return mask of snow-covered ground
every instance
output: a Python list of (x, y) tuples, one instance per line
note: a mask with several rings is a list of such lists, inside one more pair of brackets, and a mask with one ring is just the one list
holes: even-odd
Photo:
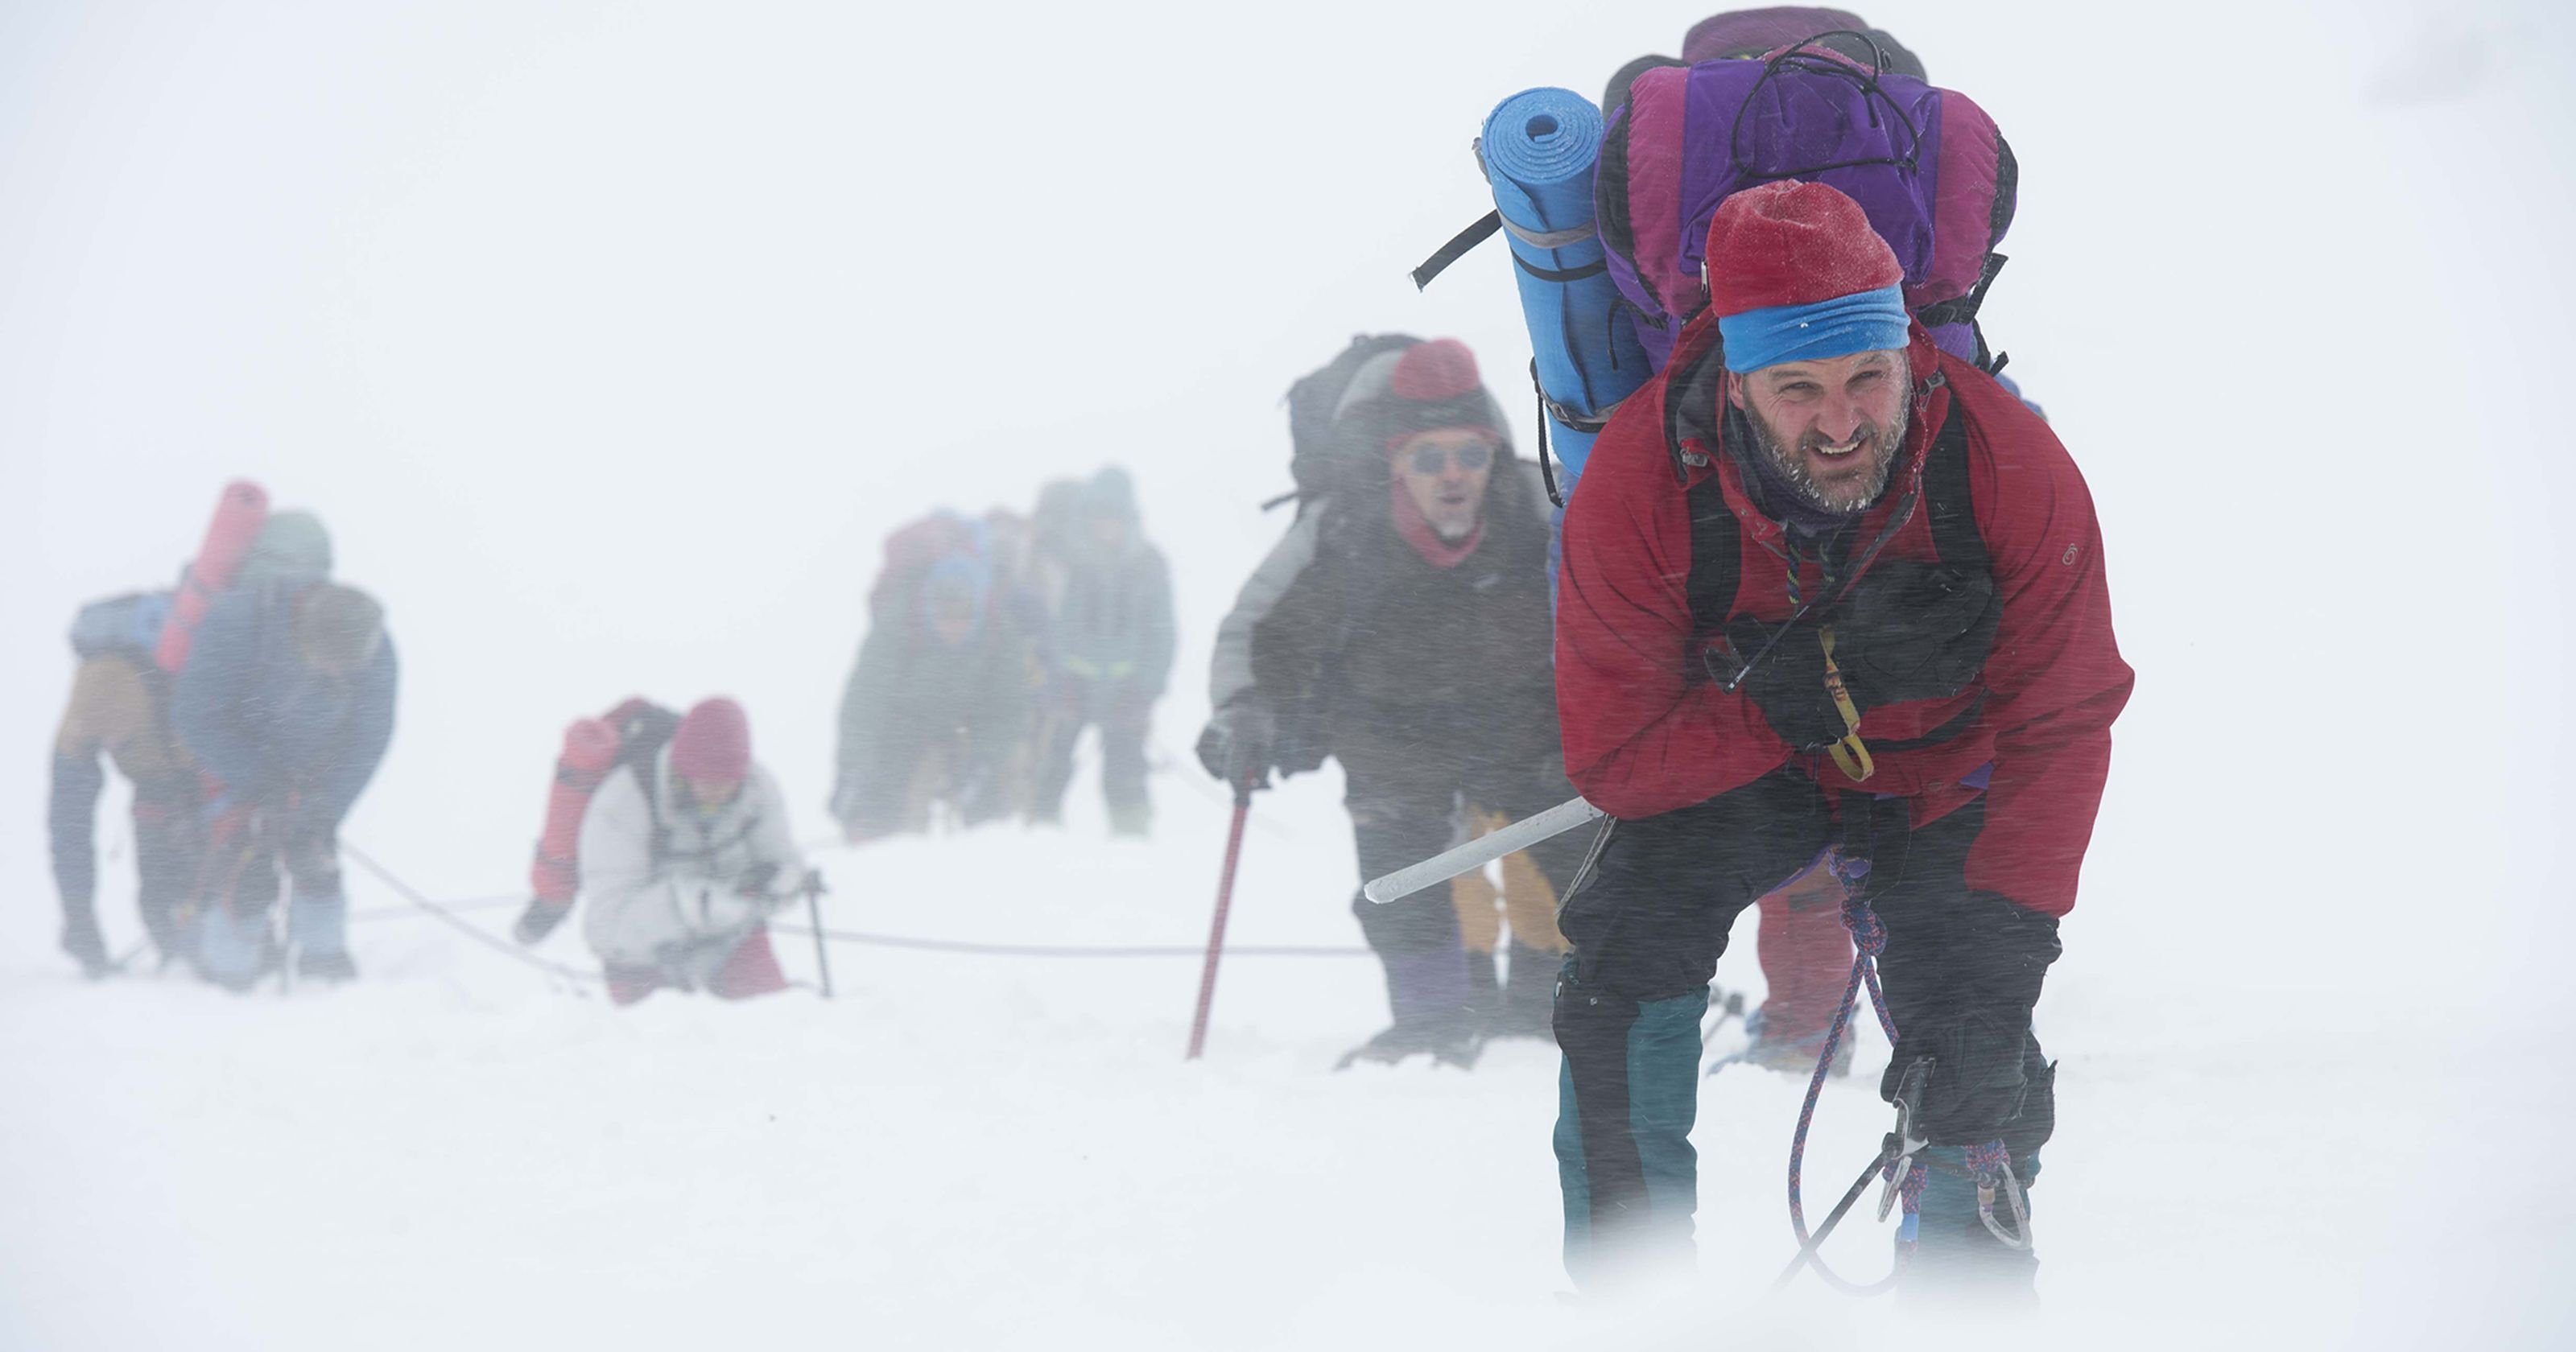
[[(832, 961), (841, 997), (607, 1008), (442, 928), (356, 869), (358, 986), (233, 998), (175, 980), (82, 985), (54, 950), (40, 766), (68, 673), (59, 634), (80, 600), (167, 579), (225, 478), (246, 473), (335, 527), (342, 575), (384, 598), (406, 664), (401, 730), (347, 838), (432, 897), (487, 898), (517, 885), (561, 724), (627, 694), (737, 694), (797, 807), (827, 792), (830, 716), (883, 534), (935, 504), (1027, 503), (1042, 477), (1128, 462), (1181, 593), (1184, 673), (1162, 713), (1161, 821), (1150, 844), (1108, 842), (1086, 797), (1063, 833), (993, 832), (824, 852), (835, 927), (1011, 943), (1196, 945), (1204, 936), (1224, 816), (1186, 761), (1212, 624), (1281, 523), (1252, 506), (1285, 484), (1279, 390), (1361, 328), (1462, 334), (1507, 391), (1527, 349), (1500, 259), (1473, 257), (1420, 297), (1401, 273), (1483, 207), (1464, 147), (1493, 101), (1532, 83), (1581, 88), (1696, 17), (1690, 6), (1315, 2), (1285, 17), (1198, 5), (862, 7), (456, 4), (0, 7), (0, 504), (1, 764), (0, 1129), (0, 1348), (1086, 1346), (1849, 1346), (1926, 1332), (1900, 1308), (1762, 1293), (1790, 1252), (1780, 1186), (1799, 1085), (1733, 1070), (1703, 1093), (1701, 1277), (1664, 1306), (1595, 1315), (1558, 1302), (1550, 1051), (1502, 1044), (1473, 1072), (1329, 1068), (1383, 1013), (1366, 959), (1248, 956), (1225, 967), (1208, 1058), (1181, 1062), (1197, 965), (1185, 958), (1035, 960), (845, 946)], [(2141, 676), (2041, 1031), (2066, 1068), (2039, 1206), (2046, 1336), (2105, 1346), (2561, 1346), (2572, 1340), (2569, 991), (2567, 558), (2570, 178), (2566, 15), (2508, 3), (2184, 4), (2098, 15), (2034, 1), (1866, 8), (1996, 116), (2021, 156), (2023, 195), (1989, 325), (2086, 470), (2102, 514), (2123, 646)], [(1244, 944), (1351, 945), (1351, 851), (1329, 771), (1260, 800), (1232, 936)], [(1875, 1035), (1823, 1111), (1810, 1175), (1829, 1193), (1882, 1132)], [(120, 857), (101, 901), (113, 941), (136, 937)], [(1834, 1252), (1872, 1272), (1882, 1240), (1854, 1231)], [(1748, 928), (1721, 979), (1754, 986)]]
[[(463, 942), (361, 878), (363, 985), (238, 998), (173, 979), (92, 988), (26, 953), (0, 967), (0, 1166), (14, 1217), (0, 1239), (11, 1296), (0, 1341), (22, 1347), (692, 1347), (743, 1340), (929, 1347), (1513, 1346), (1847, 1345), (1896, 1332), (1895, 1313), (1818, 1293), (1763, 1299), (1790, 1248), (1780, 1185), (1800, 1083), (1739, 1068), (1705, 1084), (1702, 1283), (1674, 1307), (1596, 1318), (1559, 1303), (1552, 1162), (1553, 1050), (1499, 1043), (1474, 1072), (1329, 1068), (1379, 1011), (1373, 963), (1347, 958), (1242, 958), (1224, 968), (1207, 1059), (1181, 1060), (1198, 964), (1181, 958), (1027, 960), (842, 946), (833, 1002), (802, 991), (737, 1007), (663, 995), (621, 1012)], [(2455, 1325), (2533, 1334), (2565, 1313), (2563, 1183), (2531, 1187), (2567, 1105), (2542, 1029), (2464, 1039), (2387, 1001), (2352, 1010), (2334, 996), (2266, 1000), (2095, 963), (2056, 984), (2044, 1030), (2063, 1055), (2063, 1131), (2037, 1193), (2050, 1327), (2099, 1345), (2411, 1346)], [(1069, 832), (932, 839), (819, 857), (842, 883), (833, 926), (1017, 943), (1190, 945), (1202, 936), (1222, 811), (1165, 780), (1166, 830), (1152, 847), (1101, 840), (1081, 810)], [(1337, 893), (1348, 865), (1323, 792), (1296, 793), (1298, 811), (1251, 833), (1234, 939), (1245, 944), (1347, 944)], [(1811, 1171), (1827, 1201), (1886, 1127), (1870, 1085), (1885, 1049), (1871, 1034), (1855, 1079), (1828, 1092)], [(1859, 1273), (1884, 1266), (1883, 1230), (1832, 1246)], [(784, 959), (810, 978), (811, 947), (787, 940)], [(1756, 980), (1742, 951), (1725, 976)]]

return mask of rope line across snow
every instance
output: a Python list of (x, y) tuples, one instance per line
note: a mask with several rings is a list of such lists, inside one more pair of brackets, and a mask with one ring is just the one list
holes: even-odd
[(493, 951), (572, 985), (574, 994), (586, 995), (579, 983), (597, 984), (605, 980), (599, 973), (552, 961), (527, 952), (460, 919), (394, 875), (364, 851), (343, 841), (342, 852), (409, 903)]
[[(515, 896), (487, 896), (443, 904), (429, 899), (362, 850), (343, 841), (343, 849), (350, 858), (403, 899), (411, 910), (378, 909), (351, 914), (350, 921), (394, 919), (422, 913), (438, 920), (494, 952), (563, 980), (595, 984), (604, 980), (599, 973), (540, 957), (458, 918), (456, 911), (490, 909), (520, 903)], [(1203, 945), (1061, 945), (992, 943), (825, 928), (820, 937), (832, 942), (874, 947), (1004, 957), (1085, 959), (1198, 958), (1205, 955)], [(1229, 957), (1334, 958), (1370, 956), (1372, 950), (1361, 946), (1241, 945), (1226, 948)], [(811, 926), (772, 922), (772, 932), (807, 938), (817, 933)]]
[[(525, 895), (511, 894), (482, 897), (439, 903), (439, 908), (449, 914), (521, 906), (527, 901)], [(410, 919), (438, 913), (407, 905), (402, 907), (379, 907), (351, 911), (346, 918), (348, 923), (357, 924), (389, 920)]]
[[(1079, 958), (1204, 957), (1205, 945), (1140, 945), (1132, 946), (999, 944), (827, 929), (821, 932), (826, 940), (872, 946), (1001, 956)], [(1229, 945), (1224, 951), (1227, 957), (1350, 957), (1370, 955), (1371, 950), (1358, 946)], [(802, 937), (814, 933), (809, 927), (773, 923), (772, 931)]]

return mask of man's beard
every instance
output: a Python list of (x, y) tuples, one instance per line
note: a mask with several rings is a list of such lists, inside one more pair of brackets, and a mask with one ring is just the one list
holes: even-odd
[(1851, 458), (1866, 458), (1868, 465), (1856, 498), (1847, 483), (1831, 491), (1816, 482), (1809, 469), (1809, 453), (1832, 442), (1810, 429), (1794, 449), (1783, 444), (1763, 418), (1748, 407), (1745, 411), (1757, 450), (1777, 480), (1796, 494), (1801, 504), (1811, 509), (1837, 515), (1856, 515), (1872, 507), (1884, 493), (1908, 427), (1908, 404), (1900, 401), (1891, 425), (1883, 429), (1865, 421), (1856, 434), (1865, 437), (1864, 444), (1850, 453)]

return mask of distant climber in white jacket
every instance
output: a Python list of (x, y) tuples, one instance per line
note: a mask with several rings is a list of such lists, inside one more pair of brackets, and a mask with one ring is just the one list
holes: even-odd
[(631, 1003), (664, 986), (738, 999), (783, 990), (787, 985), (767, 937), (766, 918), (799, 895), (807, 877), (774, 779), (752, 762), (747, 718), (734, 700), (714, 697), (693, 707), (653, 761), (649, 783), (635, 766), (621, 767), (600, 785), (582, 821), (579, 844), (587, 942), (603, 962), (616, 1003)]

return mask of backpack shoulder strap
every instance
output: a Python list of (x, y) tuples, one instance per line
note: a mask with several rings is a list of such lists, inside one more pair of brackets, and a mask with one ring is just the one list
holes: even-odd
[(1741, 583), (1740, 525), (1725, 498), (1722, 476), (1711, 474), (1686, 492), (1690, 525), (1691, 561), (1686, 586), (1695, 640), (1703, 640), (1723, 631)]
[(668, 855), (668, 830), (661, 800), (657, 766), (660, 751), (677, 731), (679, 715), (655, 705), (646, 704), (631, 711), (620, 730), (621, 738), (618, 762), (626, 766), (634, 776), (652, 822), (651, 854), (657, 865)]
[(1936, 434), (1923, 473), (1929, 527), (1939, 559), (1944, 564), (1979, 570), (1987, 569), (1990, 559), (1976, 522), (1970, 484), (1967, 426), (1960, 402), (1954, 396), (1941, 430)]
[[(1741, 527), (1725, 497), (1723, 474), (1711, 473), (1686, 489), (1686, 508), (1690, 522), (1691, 562), (1685, 588), (1696, 642), (1723, 632), (1741, 582)], [(1688, 469), (1684, 463), (1682, 413), (1685, 402), (1713, 396), (1704, 394), (1703, 378), (1711, 376), (1721, 348), (1713, 345), (1688, 368), (1672, 375), (1666, 394), (1664, 439), (1675, 477), (1687, 483)]]

